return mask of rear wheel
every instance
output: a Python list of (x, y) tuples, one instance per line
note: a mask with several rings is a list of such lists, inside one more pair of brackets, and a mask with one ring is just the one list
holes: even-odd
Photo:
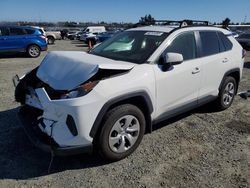
[(49, 36), (48, 38), (47, 36), (48, 44), (54, 44), (55, 40), (53, 37)]
[(39, 56), (41, 52), (41, 50), (39, 46), (35, 45), (30, 45), (27, 49), (27, 54), (31, 57), (35, 58)]
[(114, 108), (107, 113), (104, 119), (104, 124), (99, 137), (99, 145), (100, 151), (103, 157), (111, 161), (116, 161), (124, 158), (131, 154), (139, 145), (143, 137), (145, 130), (145, 118), (141, 110), (135, 106), (130, 104), (126, 104)]
[(219, 96), (217, 100), (216, 101), (217, 107), (221, 110), (228, 109), (226, 108), (230, 107), (233, 101), (237, 90), (237, 86), (236, 81), (233, 77), (229, 76), (225, 78), (222, 84), (222, 86), (219, 92)]

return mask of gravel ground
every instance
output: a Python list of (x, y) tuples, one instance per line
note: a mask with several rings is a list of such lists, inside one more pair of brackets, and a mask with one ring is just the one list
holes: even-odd
[[(121, 161), (113, 163), (107, 163), (97, 156), (84, 155), (80, 155), (68, 157), (56, 157), (52, 165), (51, 172), (47, 172), (50, 161), (50, 154), (42, 152), (33, 146), (27, 138), (17, 118), (17, 113), (19, 104), (14, 101), (13, 93), (14, 91), (11, 80), (12, 76), (17, 73), (21, 75), (38, 65), (47, 52), (43, 52), (41, 57), (35, 59), (27, 58), (22, 55), (5, 55), (1, 57), (0, 62), (0, 139), (0, 187), (122, 187), (250, 187), (250, 98), (247, 100), (237, 96), (231, 108), (222, 112), (214, 112), (209, 105), (157, 125), (153, 133), (145, 135), (143, 140), (138, 149), (129, 157)], [(86, 47), (80, 43), (68, 41), (56, 41), (56, 44), (49, 46), (49, 51), (54, 50), (86, 50)], [(245, 64), (243, 79), (240, 84), (240, 91), (250, 89), (250, 52)]]

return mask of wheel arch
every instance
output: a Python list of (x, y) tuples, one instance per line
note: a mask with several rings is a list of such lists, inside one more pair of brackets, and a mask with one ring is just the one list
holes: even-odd
[(240, 81), (240, 68), (235, 68), (233, 69), (232, 69), (226, 72), (224, 75), (219, 87), (219, 90), (221, 90), (223, 83), (226, 77), (230, 76), (234, 78), (235, 79), (237, 84), (236, 92), (236, 94), (238, 90), (238, 86)]
[(100, 130), (102, 126), (102, 122), (105, 115), (109, 110), (117, 106), (124, 104), (132, 104), (136, 106), (143, 112), (146, 122), (146, 132), (152, 132), (152, 125), (151, 114), (153, 111), (153, 105), (151, 100), (148, 94), (144, 91), (137, 91), (139, 92), (135, 92), (122, 95), (114, 98), (105, 103), (98, 114), (96, 119), (91, 129), (90, 134), (89, 132), (90, 137), (95, 138)]
[(56, 37), (53, 35), (46, 35), (47, 38), (53, 38), (55, 41)]
[(32, 45), (37, 45), (35, 46), (39, 47), (40, 50), (42, 50), (40, 45), (36, 43), (32, 42), (34, 43), (29, 43), (26, 47), (26, 52), (27, 52), (29, 47)]

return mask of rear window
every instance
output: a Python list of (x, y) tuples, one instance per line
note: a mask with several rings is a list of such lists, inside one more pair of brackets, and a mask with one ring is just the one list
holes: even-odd
[(35, 32), (35, 30), (29, 29), (25, 29), (26, 33), (29, 34), (34, 34)]
[(202, 56), (207, 56), (215, 54), (220, 53), (220, 46), (217, 34), (215, 31), (200, 31), (200, 35), (202, 46)]
[(228, 51), (232, 49), (233, 45), (229, 39), (221, 32), (218, 32), (218, 37), (219, 35), (220, 40), (222, 43), (224, 47), (224, 50), (221, 51)]
[(4, 27), (0, 27), (0, 36), (8, 36), (9, 34), (9, 30), (8, 29)]
[(41, 34), (45, 35), (43, 34), (45, 34), (43, 30), (41, 29), (38, 30), (42, 33)]
[(24, 35), (27, 33), (23, 30), (25, 29), (12, 27), (10, 29), (10, 35)]

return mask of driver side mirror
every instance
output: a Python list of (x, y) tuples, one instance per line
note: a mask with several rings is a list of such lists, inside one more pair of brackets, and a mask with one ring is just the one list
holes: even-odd
[(164, 59), (162, 66), (163, 64), (163, 71), (166, 71), (167, 70), (173, 65), (181, 64), (183, 62), (183, 58), (182, 54), (176, 53), (166, 53), (163, 57), (163, 61)]

